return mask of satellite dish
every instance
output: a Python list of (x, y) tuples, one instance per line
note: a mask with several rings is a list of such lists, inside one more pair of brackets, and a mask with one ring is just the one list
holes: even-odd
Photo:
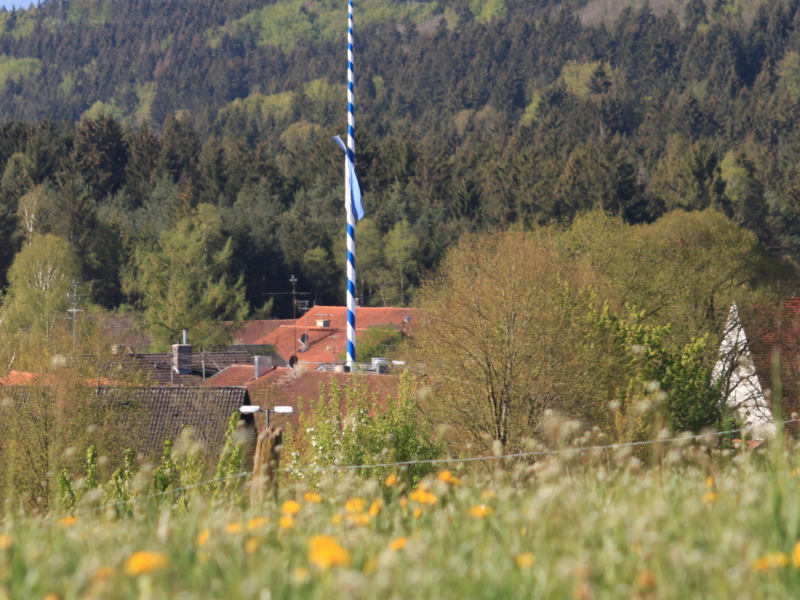
[(403, 322), (406, 323), (410, 323), (412, 318), (412, 315), (408, 315), (404, 318)]
[(300, 338), (299, 340), (300, 342), (303, 346), (307, 345), (308, 340), (308, 336), (307, 333), (303, 333)]
[(289, 362), (289, 367), (294, 369), (297, 364), (298, 360), (296, 356), (294, 355), (290, 357)]

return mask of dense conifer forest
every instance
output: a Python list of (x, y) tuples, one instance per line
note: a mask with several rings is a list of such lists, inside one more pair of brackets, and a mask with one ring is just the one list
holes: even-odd
[[(367, 0), (356, 7), (357, 159), (367, 216), (358, 226), (359, 294), (369, 304), (410, 303), (420, 280), (464, 232), (481, 232), (518, 222), (527, 228), (570, 219), (581, 211), (598, 207), (631, 223), (651, 222), (672, 209), (699, 210), (713, 206), (749, 229), (776, 255), (800, 259), (800, 1), (769, 1), (757, 4), (698, 1), (622, 8), (612, 2), (560, 3), (513, 0), (449, 0), (428, 4)], [(0, 14), (0, 237), (0, 277), (4, 286), (16, 253), (39, 232), (65, 239), (79, 260), (79, 278), (96, 303), (109, 308), (132, 303), (147, 291), (134, 283), (145, 256), (184, 251), (194, 231), (199, 233), (206, 256), (215, 256), (255, 315), (274, 292), (290, 291), (289, 275), (319, 303), (343, 303), (344, 227), (341, 154), (330, 138), (344, 130), (344, 2), (285, 0), (273, 4), (247, 0), (157, 2), (148, 0), (75, 1)], [(291, 316), (289, 297), (277, 295), (273, 315)]]

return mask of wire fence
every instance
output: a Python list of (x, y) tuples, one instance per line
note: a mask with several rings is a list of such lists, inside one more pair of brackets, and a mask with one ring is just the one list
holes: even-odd
[[(759, 426), (751, 426), (742, 428), (651, 440), (590, 446), (577, 446), (570, 448), (525, 452), (501, 455), (490, 455), (475, 457), (448, 458), (404, 461), (361, 465), (335, 465), (320, 467), (286, 468), (278, 469), (277, 472), (286, 473), (313, 472), (321, 473), (332, 471), (365, 470), (408, 466), (420, 464), (446, 464), (489, 461), (579, 453), (583, 452), (613, 450), (628, 447), (637, 447), (671, 443), (685, 443), (697, 440), (718, 438), (754, 430)], [(88, 508), (48, 517), (46, 519), (57, 519), (65, 516), (82, 514), (116, 507), (161, 497), (206, 486), (225, 480), (252, 476), (251, 470), (164, 491)], [(794, 418), (777, 423), (783, 426), (800, 421), (800, 419)]]

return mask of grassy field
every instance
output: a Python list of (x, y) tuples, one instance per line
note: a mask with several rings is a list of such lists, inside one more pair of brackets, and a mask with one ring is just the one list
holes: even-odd
[(17, 599), (146, 598), (160, 599), (385, 598), (784, 598), (800, 596), (800, 488), (790, 460), (772, 461), (754, 454), (731, 456), (688, 447), (664, 457), (664, 467), (644, 469), (636, 458), (625, 455), (562, 457), (527, 465), (505, 465), (502, 470), (438, 471), (415, 490), (349, 475), (323, 478), (316, 487), (283, 485), (280, 501), (257, 509), (215, 507), (202, 496), (190, 498), (188, 511), (169, 502), (133, 504), (133, 515), (121, 517), (104, 510), (46, 518), (5, 517), (0, 536), (0, 597)]

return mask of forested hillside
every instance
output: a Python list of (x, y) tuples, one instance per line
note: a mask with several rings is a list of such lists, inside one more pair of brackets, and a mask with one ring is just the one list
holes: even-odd
[[(750, 229), (776, 254), (800, 259), (800, 1), (769, 1), (760, 5), (692, 0), (681, 6), (621, 10), (616, 5), (488, 0), (413, 3), (367, 0), (356, 5), (357, 159), (367, 216), (358, 226), (359, 293), (367, 303), (408, 303), (424, 271), (435, 267), (446, 249), (463, 233), (519, 222), (529, 227), (571, 218), (582, 210), (599, 207), (632, 223), (651, 222), (669, 210), (715, 207)], [(3, 284), (16, 252), (37, 233), (52, 233), (68, 242), (80, 260), (80, 277), (97, 303), (112, 308), (149, 292), (136, 282), (146, 257), (185, 251), (197, 235), (206, 257), (220, 255), (219, 269), (243, 278), (237, 288), (255, 311), (273, 292), (288, 292), (291, 273), (319, 303), (342, 303), (344, 250), (341, 154), (329, 137), (344, 130), (344, 2), (287, 0), (274, 3), (246, 0), (174, 2), (73, 0), (59, 20), (57, 3), (0, 15), (0, 112), (5, 121), (0, 127), (0, 268)], [(277, 315), (291, 314), (290, 303), (278, 296)]]

